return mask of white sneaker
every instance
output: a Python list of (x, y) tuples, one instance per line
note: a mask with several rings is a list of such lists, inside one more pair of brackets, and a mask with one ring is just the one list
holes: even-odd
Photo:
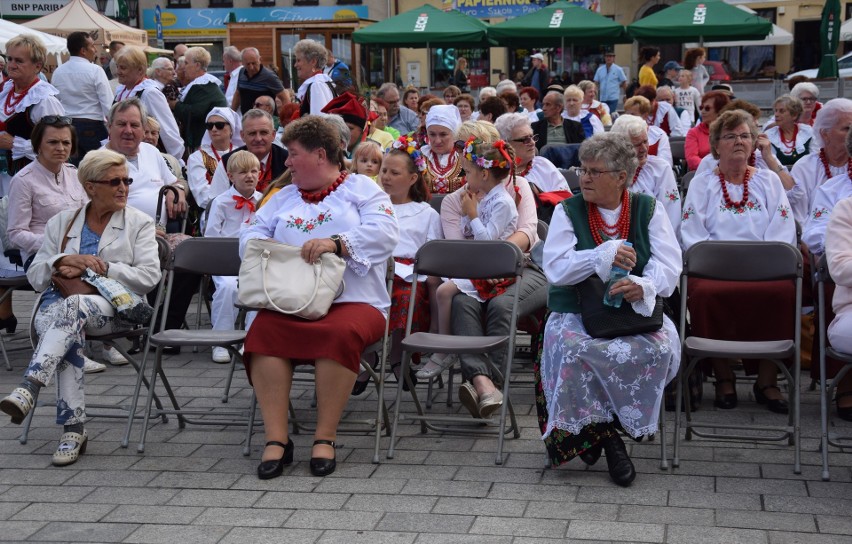
[(104, 344), (102, 354), (102, 359), (111, 364), (116, 366), (120, 366), (128, 364), (128, 360), (116, 349)]
[(458, 362), (458, 356), (454, 354), (445, 355), (441, 360), (437, 354), (433, 354), (426, 363), (416, 374), (418, 379), (430, 379), (440, 374), (445, 370), (451, 367)]
[(212, 361), (220, 364), (229, 363), (231, 360), (231, 355), (227, 349), (222, 347), (214, 347), (212, 353)]
[(89, 374), (102, 372), (106, 369), (106, 365), (97, 362), (86, 357), (84, 357), (84, 362), (83, 369), (84, 373)]

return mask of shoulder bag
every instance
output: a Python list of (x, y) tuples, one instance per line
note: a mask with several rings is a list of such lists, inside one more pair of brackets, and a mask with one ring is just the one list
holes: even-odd
[[(99, 294), (98, 290), (93, 286), (81, 279), (81, 277), (67, 278), (61, 276), (58, 272), (54, 272), (50, 278), (54, 286), (64, 299), (73, 295), (88, 295)], [(72, 226), (85, 206), (77, 210), (77, 211), (70, 221), (65, 231), (59, 252), (63, 254), (69, 238), (68, 235)]]
[(248, 241), (239, 274), (238, 297), (240, 304), (254, 308), (261, 308), (299, 317), (308, 320), (316, 320), (325, 316), (334, 300), (344, 291), (343, 275), (346, 265), (342, 258), (331, 253), (324, 253), (316, 264), (308, 264), (301, 258), (301, 248), (277, 242), (273, 240), (253, 239)]
[(658, 331), (663, 326), (663, 304), (662, 299), (658, 294), (652, 315), (648, 317), (643, 316), (633, 311), (632, 306), (625, 300), (619, 308), (612, 307), (603, 304), (604, 295), (607, 284), (595, 275), (593, 275), (575, 286), (579, 295), (582, 322), (587, 333), (594, 338), (612, 338), (642, 334)]

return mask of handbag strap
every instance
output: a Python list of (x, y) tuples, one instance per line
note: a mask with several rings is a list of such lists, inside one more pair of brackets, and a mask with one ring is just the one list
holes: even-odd
[(315, 280), (312, 294), (309, 300), (301, 307), (297, 309), (289, 311), (279, 308), (274, 302), (268, 292), (267, 285), (267, 272), (270, 252), (265, 249), (261, 256), (262, 280), (263, 291), (270, 305), (277, 311), (282, 313), (291, 315), (300, 313), (309, 307), (314, 301), (317, 295), (322, 275), (323, 262), (321, 258), (318, 266), (314, 265), (314, 276)]
[(69, 237), (68, 236), (73, 225), (80, 213), (84, 208), (85, 206), (78, 209), (66, 228), (61, 245), (60, 249), (60, 253), (63, 253), (67, 244)]

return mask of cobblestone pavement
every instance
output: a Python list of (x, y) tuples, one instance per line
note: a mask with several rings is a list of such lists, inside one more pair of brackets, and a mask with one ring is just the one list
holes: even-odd
[[(0, 432), (0, 542), (258, 543), (262, 542), (325, 543), (484, 543), (615, 542), (820, 544), (852, 542), (852, 455), (831, 448), (831, 482), (821, 481), (817, 393), (807, 391), (808, 377), (803, 378), (803, 474), (792, 471), (793, 450), (790, 446), (701, 440), (684, 443), (680, 468), (659, 470), (659, 442), (628, 443), (639, 474), (633, 486), (625, 490), (610, 483), (603, 460), (589, 469), (577, 460), (557, 469), (544, 469), (544, 450), (537, 427), (530, 376), (519, 373), (513, 396), (522, 431), (520, 439), (506, 441), (504, 466), (494, 465), (495, 439), (431, 433), (422, 435), (412, 423), (403, 424), (394, 460), (384, 458), (389, 439), (383, 437), (380, 464), (372, 464), (373, 438), (363, 433), (338, 436), (338, 470), (327, 478), (312, 477), (308, 469), (311, 433), (294, 435), (296, 461), (281, 478), (259, 482), (255, 474), (263, 440), (261, 430), (255, 433), (250, 457), (242, 456), (245, 428), (189, 426), (181, 431), (174, 420), (152, 424), (144, 454), (137, 453), (138, 423), (129, 449), (120, 448), (124, 421), (98, 418), (88, 422), (89, 449), (76, 464), (63, 468), (51, 467), (50, 458), (60, 434), (50, 405), (37, 409), (28, 443), (19, 444), (20, 427), (2, 417)], [(209, 352), (185, 352), (167, 358), (167, 371), (180, 401), (192, 407), (219, 407), (228, 366), (210, 363)], [(88, 403), (126, 404), (136, 382), (133, 369), (124, 365), (86, 378)], [(783, 422), (783, 418), (755, 405), (747, 384), (739, 386), (741, 408), (721, 413), (706, 399), (698, 416), (706, 420)], [(19, 380), (30, 353), (26, 349), (11, 354), (14, 372), (0, 372), (0, 393), (5, 396)], [(371, 417), (377, 400), (373, 389), (349, 403), (349, 415)], [(247, 408), (251, 394), (243, 373), (237, 370), (230, 407)], [(312, 420), (310, 385), (297, 385), (295, 404)], [(438, 390), (433, 412), (459, 412), (460, 404), (446, 408), (444, 390)], [(32, 296), (15, 294), (17, 316), (27, 316)], [(48, 404), (55, 397), (52, 386), (41, 395)], [(27, 347), (26, 341), (11, 340), (9, 347)], [(402, 412), (413, 413), (412, 402), (404, 401)], [(707, 384), (704, 396), (711, 398), (713, 389)], [(852, 433), (852, 424), (838, 426)]]

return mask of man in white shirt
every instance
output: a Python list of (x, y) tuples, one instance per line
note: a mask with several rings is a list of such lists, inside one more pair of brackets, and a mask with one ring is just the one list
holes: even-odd
[(59, 91), (58, 99), (71, 119), (77, 133), (78, 145), (78, 154), (71, 160), (76, 166), (87, 152), (101, 147), (101, 141), (107, 138), (108, 134), (104, 121), (109, 115), (114, 96), (104, 70), (93, 62), (97, 56), (97, 50), (90, 35), (85, 32), (72, 32), (67, 39), (67, 47), (71, 55), (67, 62), (57, 67), (53, 74), (52, 83)]
[(223, 56), (223, 62), (225, 71), (224, 82), (226, 100), (229, 105), (233, 103), (233, 97), (237, 89), (240, 71), (242, 68), (241, 51), (232, 45), (224, 49)]

